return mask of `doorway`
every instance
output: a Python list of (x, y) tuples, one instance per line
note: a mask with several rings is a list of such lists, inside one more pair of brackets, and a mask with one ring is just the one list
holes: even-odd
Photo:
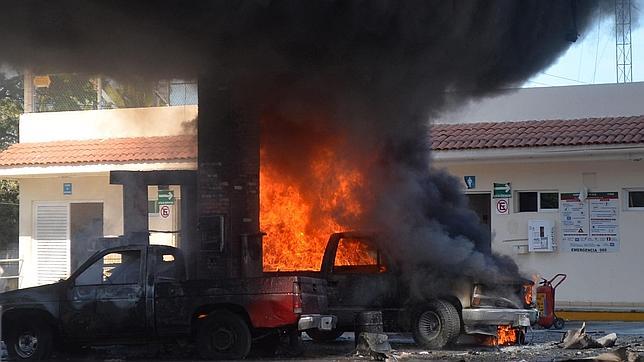
[(94, 202), (92, 203), (71, 203), (70, 206), (70, 268), (71, 273), (75, 270), (92, 255), (101, 248), (99, 238), (103, 237), (103, 203)]
[(488, 244), (484, 245), (476, 245), (481, 250), (491, 250), (491, 193), (479, 193), (473, 194), (466, 194), (469, 202), (469, 206), (477, 215), (479, 219), (480, 224), (482, 224), (488, 233)]

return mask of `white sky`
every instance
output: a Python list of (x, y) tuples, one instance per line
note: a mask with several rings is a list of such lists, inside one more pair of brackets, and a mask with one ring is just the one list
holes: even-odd
[[(616, 67), (616, 56), (614, 16), (610, 14), (604, 21), (595, 25), (587, 34), (583, 34), (553, 65), (537, 74), (525, 83), (522, 87), (533, 87), (611, 83), (615, 83), (617, 78)], [(632, 59), (633, 81), (644, 81), (644, 27), (639, 27), (635, 22), (632, 26)], [(633, 19), (644, 7), (644, 0), (632, 0), (632, 15)]]

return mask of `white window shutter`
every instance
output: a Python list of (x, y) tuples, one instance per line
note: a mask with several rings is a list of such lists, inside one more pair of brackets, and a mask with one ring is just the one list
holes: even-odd
[(56, 203), (35, 204), (35, 232), (36, 246), (37, 276), (39, 285), (52, 283), (68, 276), (70, 271), (69, 214), (69, 208), (68, 204)]

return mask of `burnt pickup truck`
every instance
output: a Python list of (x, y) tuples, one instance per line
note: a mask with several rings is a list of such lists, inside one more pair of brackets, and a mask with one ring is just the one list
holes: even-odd
[(172, 247), (136, 245), (113, 248), (96, 253), (67, 279), (53, 284), (7, 292), (0, 295), (2, 310), (2, 334), (10, 357), (19, 360), (34, 360), (47, 358), (55, 347), (70, 346), (176, 342), (180, 340), (197, 344), (200, 356), (210, 359), (241, 359), (247, 355), (253, 343), (275, 345), (274, 336), (287, 334), (292, 336), (311, 329), (330, 330), (334, 327), (335, 317), (322, 314), (327, 308), (326, 281), (309, 277), (291, 276), (204, 280), (186, 280), (186, 271), (181, 250)]
[[(499, 325), (515, 329), (520, 333), (536, 321), (538, 313), (533, 304), (531, 293), (533, 283), (529, 281), (511, 281), (503, 285), (494, 285), (472, 282), (448, 289), (426, 293), (421, 297), (410, 291), (410, 285), (402, 275), (400, 266), (378, 249), (372, 235), (358, 232), (333, 233), (327, 244), (321, 266), (321, 270), (307, 275), (325, 279), (328, 283), (329, 297), (329, 312), (338, 317), (337, 328), (331, 331), (307, 331), (308, 336), (317, 341), (333, 340), (344, 332), (353, 330), (355, 317), (359, 311), (382, 310), (384, 331), (412, 332), (417, 344), (428, 349), (441, 348), (455, 341), (461, 334), (488, 335), (496, 336)], [(356, 251), (364, 257), (355, 259)], [(426, 285), (435, 284), (428, 279)], [(347, 255), (355, 256), (348, 259)]]

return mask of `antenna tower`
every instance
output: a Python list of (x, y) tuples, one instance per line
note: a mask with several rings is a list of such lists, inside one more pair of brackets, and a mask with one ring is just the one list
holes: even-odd
[(631, 32), (631, 0), (615, 0), (615, 18), (616, 40), (616, 57), (617, 83), (628, 83), (632, 82), (632, 55)]

